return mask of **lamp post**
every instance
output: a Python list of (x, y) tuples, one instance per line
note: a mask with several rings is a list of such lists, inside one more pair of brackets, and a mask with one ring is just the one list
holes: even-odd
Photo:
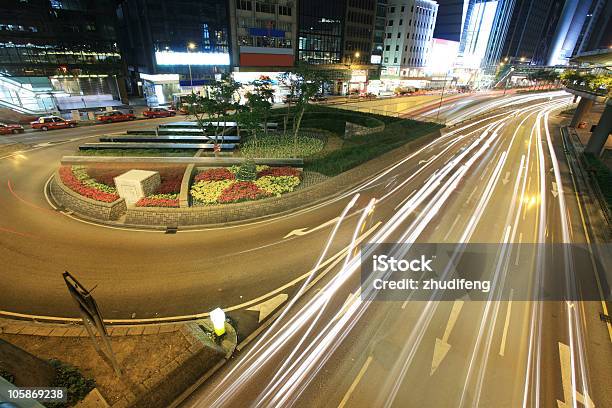
[(510, 66), (510, 71), (508, 75), (508, 77), (505, 84), (503, 96), (507, 95), (506, 94), (507, 89), (509, 80), (510, 80), (512, 73), (514, 70), (515, 69), (513, 65), (511, 68)]
[[(188, 57), (188, 62), (190, 81), (190, 85), (193, 92), (193, 83), (191, 67), (190, 59)], [(188, 44), (188, 55), (190, 51), (196, 48), (196, 44), (192, 42), (191, 42), (189, 43)]]
[(436, 116), (436, 122), (438, 122), (441, 108), (443, 97), (444, 92), (448, 74), (448, 69), (445, 74), (442, 91), (441, 94), (440, 98), (439, 105)]

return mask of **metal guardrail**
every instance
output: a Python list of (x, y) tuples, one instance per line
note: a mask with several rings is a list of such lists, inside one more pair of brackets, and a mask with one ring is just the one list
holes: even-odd
[[(230, 166), (240, 164), (244, 162), (247, 158), (229, 157), (162, 157), (124, 156), (120, 157), (100, 156), (64, 156), (61, 160), (61, 165), (73, 165), (97, 163), (148, 163), (171, 164), (193, 164), (199, 166), (212, 166), (216, 167), (223, 166)], [(285, 166), (302, 167), (304, 163), (303, 159), (299, 158), (285, 158), (281, 159), (259, 158), (252, 159), (257, 165)]]
[[(197, 149), (195, 150), (203, 149), (210, 150), (214, 149), (215, 145), (214, 143), (176, 143), (142, 142), (101, 142), (95, 143), (86, 143), (80, 146), (79, 145), (79, 150), (99, 149)], [(223, 150), (232, 150), (236, 148), (237, 144), (235, 143), (222, 143), (217, 145)]]
[[(576, 130), (565, 125), (562, 129), (562, 135), (564, 143), (567, 137), (567, 143), (565, 143), (565, 147), (571, 147), (572, 151), (578, 162), (581, 169), (588, 176), (586, 178), (605, 219), (609, 226), (612, 226), (612, 213), (605, 197), (595, 177), (594, 171), (590, 169), (592, 166), (586, 160), (583, 150), (584, 149), (581, 141), (578, 136)], [(576, 149), (577, 144), (580, 148)]]

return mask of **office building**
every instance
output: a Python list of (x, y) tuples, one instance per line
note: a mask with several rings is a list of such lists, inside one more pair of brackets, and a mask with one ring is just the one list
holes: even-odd
[(435, 1), (425, 0), (390, 0), (387, 9), (387, 13), (383, 60), (383, 76), (392, 77), (418, 76), (420, 70), (428, 64), (427, 60), (431, 47), (438, 6)]
[(195, 87), (203, 85), (218, 74), (230, 71), (230, 38), (228, 0), (178, 0), (170, 2), (155, 0), (124, 0), (119, 3), (117, 10), (121, 35), (119, 44), (127, 66), (130, 92), (135, 95), (144, 95), (150, 105), (172, 103), (172, 94), (179, 92), (179, 84), (183, 87)]
[(370, 63), (375, 64), (382, 64), (382, 57), (384, 46), (385, 33), (386, 21), (387, 0), (377, 0), (376, 9), (376, 14), (374, 28), (374, 32), (372, 50), (372, 54), (370, 59)]
[(612, 2), (605, 0), (594, 0), (592, 3), (578, 37), (572, 55), (578, 55), (587, 52), (610, 49), (612, 46)]
[(460, 40), (462, 29), (469, 0), (436, 0), (439, 6), (433, 36), (439, 39), (457, 42), (461, 41)]
[(502, 56), (502, 50), (507, 34), (514, 7), (514, 0), (468, 0), (460, 39), (459, 54), (459, 65), (467, 69), (478, 69), (487, 74), (493, 74), (497, 68)]
[(537, 1), (525, 0), (515, 0), (514, 8), (504, 43), (502, 55), (504, 61), (510, 63), (537, 64), (543, 62), (536, 59), (536, 54), (540, 48), (546, 44), (542, 40), (546, 38), (547, 20), (550, 16), (550, 10), (553, 5), (553, 0), (541, 0)]
[(123, 67), (117, 43), (116, 21), (114, 8), (93, 0), (50, 1), (46, 0), (33, 0), (27, 1), (5, 0), (0, 3), (0, 105), (24, 113), (32, 113), (113, 105), (128, 101), (123, 82)]
[(377, 4), (376, 0), (348, 0), (347, 4), (344, 28), (343, 47), (343, 60), (347, 63), (363, 65), (371, 62), (372, 51), (374, 36), (374, 28), (376, 16), (376, 8)]
[(297, 35), (297, 11), (294, 0), (280, 0), (264, 2), (252, 0), (229, 0), (230, 21), (232, 45), (232, 65), (243, 70), (247, 69), (252, 70), (267, 67), (289, 67), (294, 66), (295, 50)]

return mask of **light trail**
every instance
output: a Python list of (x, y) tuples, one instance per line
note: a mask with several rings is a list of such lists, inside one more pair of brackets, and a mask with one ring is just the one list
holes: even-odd
[[(409, 244), (415, 241), (430, 223), (471, 168), (499, 139), (498, 133), (508, 120), (508, 113), (493, 116), (507, 116), (495, 122), (484, 126), (484, 132), (428, 179), (391, 217), (375, 235), (371, 242), (382, 242), (398, 229), (403, 222), (420, 206), (426, 205), (402, 236), (402, 240)], [(252, 348), (243, 361), (233, 368), (230, 372), (199, 406), (221, 406), (249, 381), (255, 372), (269, 362), (272, 356), (279, 353), (292, 337), (305, 328), (310, 334), (331, 297), (338, 292), (360, 265), (360, 257), (347, 258), (339, 273), (301, 309), (284, 324), (280, 317), (266, 334), (269, 338), (260, 341)], [(369, 303), (357, 300), (348, 305), (348, 309), (339, 311), (310, 343), (306, 349), (297, 357), (297, 347), (284, 362), (282, 367), (286, 368), (290, 360), (294, 360), (284, 374), (281, 369), (260, 395), (257, 404), (263, 405), (272, 398), (273, 405), (291, 403), (304, 389), (365, 312)], [(490, 178), (487, 189), (481, 197), (475, 212), (480, 215), (472, 216), (461, 239), (470, 238), (492, 194), (492, 187), (500, 177), (502, 166), (498, 165), (495, 170), (496, 177)], [(359, 186), (364, 188), (400, 166), (418, 153), (432, 147), (433, 142)], [(453, 134), (476, 125), (470, 124), (439, 138), (447, 141)], [(461, 140), (466, 140), (467, 134), (454, 139), (444, 150), (446, 152)], [(368, 293), (362, 293), (362, 298), (366, 300), (374, 296), (371, 289)], [(407, 183), (403, 183), (391, 190), (396, 192)], [(237, 379), (227, 386), (233, 375), (238, 375)], [(506, 160), (507, 155), (503, 154), (500, 163)], [(419, 320), (427, 317), (427, 309)], [(472, 154), (465, 164), (460, 163)], [(477, 122), (491, 121), (491, 117)], [(513, 116), (524, 110), (513, 111)], [(429, 300), (429, 306), (437, 302)], [(387, 191), (384, 198), (391, 196)], [(305, 335), (299, 346), (304, 344)], [(428, 167), (428, 162), (420, 168)]]

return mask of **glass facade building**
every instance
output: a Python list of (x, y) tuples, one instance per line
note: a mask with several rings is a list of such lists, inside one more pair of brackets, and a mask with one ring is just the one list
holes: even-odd
[(4, 0), (0, 4), (0, 69), (2, 73), (14, 76), (41, 76), (103, 74), (117, 75), (122, 73), (121, 59), (117, 44), (115, 8), (94, 0), (32, 0), (28, 1)]
[(137, 93), (137, 84), (140, 80), (140, 73), (149, 75), (178, 74), (181, 81), (194, 80), (199, 82), (209, 79), (222, 72), (229, 71), (230, 59), (230, 38), (228, 4), (228, 0), (174, 0), (170, 2), (162, 0), (123, 0), (118, 4), (117, 13), (121, 37), (119, 45), (127, 65), (129, 80), (129, 87), (132, 93)]
[(337, 64), (342, 61), (343, 47), (344, 21), (346, 14), (346, 1), (312, 0), (298, 2), (299, 6), (298, 59), (309, 64)]

